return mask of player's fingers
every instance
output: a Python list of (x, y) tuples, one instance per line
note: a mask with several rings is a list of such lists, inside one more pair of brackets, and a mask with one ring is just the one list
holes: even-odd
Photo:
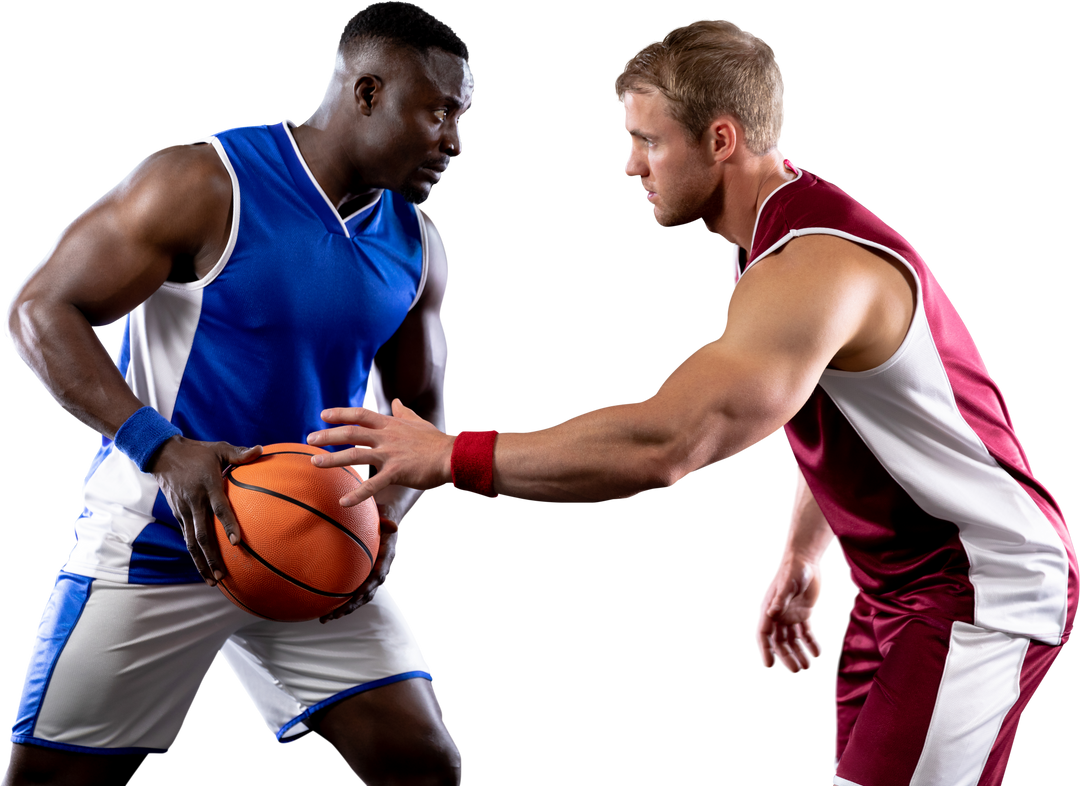
[(193, 510), (193, 520), (196, 540), (205, 557), (210, 570), (215, 580), (222, 579), (227, 571), (219, 551), (215, 530), (216, 524), (215, 519), (220, 520), (231, 543), (235, 537), (239, 543), (239, 529), (223, 491), (219, 489), (209, 491), (203, 503), (195, 506)]
[(791, 672), (796, 673), (800, 670), (798, 659), (796, 655), (792, 650), (791, 644), (787, 635), (790, 627), (780, 624), (772, 638), (772, 645), (777, 657), (784, 666)]
[(392, 484), (392, 480), (389, 474), (381, 471), (372, 478), (364, 482), (357, 488), (351, 491), (339, 500), (342, 507), (351, 507), (359, 504), (365, 500), (373, 496), (383, 489)]
[[(230, 505), (228, 498), (225, 494), (223, 484), (207, 489), (206, 505), (210, 515), (206, 522), (206, 534), (209, 551), (204, 550), (207, 554), (208, 560), (214, 563), (212, 567), (216, 570), (224, 571), (224, 565), (220, 558), (217, 539), (214, 532), (215, 524), (215, 519), (220, 522), (230, 544), (235, 547), (241, 542), (243, 533)], [(248, 449), (244, 452), (258, 449), (259, 453), (253, 456), (241, 456), (242, 460), (249, 461), (261, 454), (262, 447)]]
[(235, 446), (228, 443), (220, 443), (219, 455), (223, 467), (230, 465), (237, 465), (251, 462), (260, 457), (263, 451), (262, 446), (257, 446), (246, 448)]
[(799, 623), (799, 636), (805, 643), (808, 650), (815, 658), (820, 656), (821, 650), (816, 638), (811, 630), (808, 622)]
[(180, 524), (186, 547), (202, 579), (210, 586), (216, 586), (212, 571), (207, 563), (203, 552), (199, 545), (193, 520), (189, 509), (185, 506), (173, 504), (173, 511)]
[(312, 457), (312, 462), (315, 466), (326, 468), (376, 463), (371, 450), (366, 447), (356, 447), (324, 454), (318, 454)]
[(391, 418), (380, 413), (365, 408), (353, 407), (351, 408), (332, 408), (324, 410), (321, 414), (321, 418), (328, 423), (343, 424), (356, 424), (372, 428), (382, 428)]
[(381, 433), (379, 430), (351, 425), (311, 432), (308, 437), (308, 444), (318, 446), (351, 444), (370, 447), (376, 445)]
[(775, 663), (775, 657), (770, 639), (771, 630), (760, 630), (757, 637), (759, 651), (762, 657), (763, 663), (766, 668), (771, 668)]
[[(241, 531), (224, 491), (223, 484), (215, 477), (207, 491), (208, 504), (212, 514), (221, 524), (229, 543), (234, 546), (239, 544), (242, 537)], [(248, 463), (261, 457), (263, 450), (262, 446), (242, 447), (219, 441), (216, 446), (221, 468)], [(212, 569), (215, 573), (224, 572), (224, 564), (221, 560), (218, 551), (213, 518), (207, 521), (207, 541), (210, 551), (207, 555)], [(209, 559), (211, 553), (214, 559)]]
[(810, 663), (807, 655), (798, 636), (797, 630), (798, 626), (788, 626), (785, 632), (788, 649), (794, 662), (800, 670), (809, 668)]
[(399, 399), (395, 398), (391, 404), (391, 410), (394, 417), (407, 420), (426, 422), (426, 421), (405, 405)]
[(787, 673), (792, 675), (805, 674), (813, 667), (814, 660), (809, 651), (812, 646), (809, 642), (803, 640), (797, 636), (793, 636), (792, 640), (788, 642), (784, 652), (784, 658), (786, 665)]

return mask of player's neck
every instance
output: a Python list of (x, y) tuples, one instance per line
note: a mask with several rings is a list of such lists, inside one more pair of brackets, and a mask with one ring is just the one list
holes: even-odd
[(721, 183), (722, 195), (721, 208), (715, 216), (705, 218), (705, 223), (709, 230), (722, 236), (729, 241), (749, 250), (757, 217), (762, 205), (772, 192), (796, 176), (785, 167), (783, 157), (778, 150), (773, 149), (761, 155), (745, 155), (740, 161), (732, 163)]
[(346, 147), (334, 132), (333, 124), (319, 122), (318, 113), (303, 124), (293, 129), (293, 135), (302, 156), (313, 176), (332, 204), (339, 210), (344, 206), (357, 201), (369, 199), (375, 188), (365, 186), (359, 183), (362, 178)]

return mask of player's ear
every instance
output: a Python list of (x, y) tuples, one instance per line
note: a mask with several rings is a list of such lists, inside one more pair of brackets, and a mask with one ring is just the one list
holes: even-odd
[(729, 116), (720, 116), (712, 121), (705, 131), (705, 140), (709, 146), (709, 151), (715, 162), (720, 162), (729, 158), (734, 152), (737, 144), (740, 140), (741, 131), (734, 119)]
[(357, 104), (362, 114), (370, 115), (373, 107), (377, 100), (382, 89), (382, 82), (380, 78), (371, 74), (361, 74), (354, 83), (354, 96)]

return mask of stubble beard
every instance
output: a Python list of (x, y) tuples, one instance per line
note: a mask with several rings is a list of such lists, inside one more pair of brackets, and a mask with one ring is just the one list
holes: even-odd
[(413, 204), (419, 204), (424, 202), (429, 197), (431, 188), (429, 187), (425, 190), (418, 186), (404, 185), (399, 193), (404, 198), (409, 202)]

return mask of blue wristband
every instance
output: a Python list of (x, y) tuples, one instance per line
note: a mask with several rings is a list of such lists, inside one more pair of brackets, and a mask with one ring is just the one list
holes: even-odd
[(181, 434), (180, 430), (151, 407), (143, 407), (130, 416), (117, 431), (113, 441), (118, 450), (131, 459), (141, 471), (146, 472), (152, 458), (163, 443), (173, 436)]

